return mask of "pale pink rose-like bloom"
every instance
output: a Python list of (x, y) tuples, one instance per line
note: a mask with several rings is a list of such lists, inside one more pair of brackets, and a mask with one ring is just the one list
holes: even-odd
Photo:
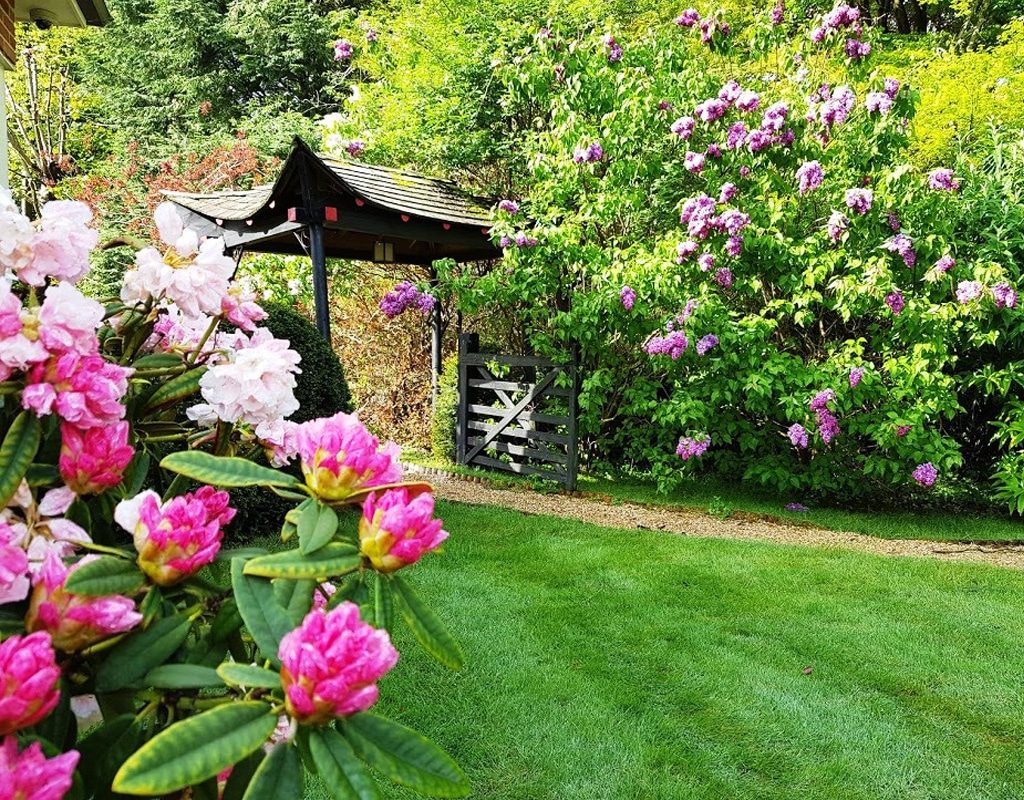
[(25, 636), (12, 636), (0, 643), (0, 735), (7, 735), (34, 725), (46, 717), (57, 704), (60, 697), (59, 681), (61, 673), (58, 667), (49, 635), (42, 631)]
[(67, 283), (60, 283), (49, 287), (38, 313), (39, 328), (37, 336), (50, 353), (74, 352), (84, 355), (94, 354), (98, 348), (97, 330), (102, 322), (105, 311), (100, 303), (83, 295), (78, 289)]
[(11, 290), (6, 281), (0, 279), (0, 380), (7, 380), (14, 371), (26, 371), (34, 364), (46, 360), (49, 354), (43, 343), (39, 341), (37, 316), (31, 311), (23, 308), (21, 301)]
[(235, 516), (236, 510), (228, 505), (230, 495), (211, 486), (203, 486), (194, 492), (177, 496), (164, 503), (156, 492), (150, 490), (120, 502), (114, 512), (115, 521), (133, 536), (140, 568), (159, 586), (174, 585), (213, 561), (220, 549), (224, 528)]
[(397, 482), (401, 479), (402, 471), (398, 460), (399, 448), (392, 443), (381, 448), (378, 438), (370, 433), (354, 414), (340, 413), (328, 418), (322, 418), (304, 423), (297, 430), (298, 453), (307, 485), (318, 497), (328, 500), (342, 500), (361, 490)]
[(268, 457), (274, 467), (284, 466), (294, 458), (298, 451), (298, 444), (297, 435), (299, 423), (281, 419), (271, 422), (263, 422), (256, 427), (255, 432), (256, 436), (267, 451)]
[(23, 536), (5, 522), (0, 522), (0, 605), (22, 600), (27, 596), (30, 586), (28, 575), (29, 565), (27, 554), (21, 544)]
[[(27, 557), (28, 570), (31, 575), (37, 574), (50, 553), (62, 558), (71, 556), (80, 545), (91, 542), (89, 534), (77, 524), (61, 516), (67, 511), (76, 498), (74, 492), (66, 487), (49, 490), (37, 504), (27, 483), (23, 481), (6, 509), (0, 512), (0, 518), (14, 533), (12, 544), (21, 548)], [(22, 585), (19, 589), (22, 599), (28, 589)]]
[(31, 410), (41, 417), (55, 412), (63, 419), (84, 428), (104, 426), (124, 418), (125, 408), (120, 401), (127, 393), (127, 380), (134, 370), (110, 363), (98, 355), (82, 355), (69, 352), (36, 365), (30, 370), (22, 397), (22, 407)]
[(99, 597), (89, 597), (68, 593), (63, 587), (69, 574), (93, 559), (87, 556), (69, 570), (57, 555), (51, 552), (33, 581), (33, 589), (25, 625), (28, 631), (47, 631), (57, 649), (70, 653), (76, 652), (116, 634), (126, 632), (140, 623), (142, 619), (131, 599), (118, 595)]
[(199, 236), (195, 231), (186, 228), (173, 203), (169, 202), (163, 202), (154, 210), (154, 222), (161, 240), (165, 244), (174, 248), (180, 256), (186, 257), (196, 254), (199, 249)]
[(8, 270), (17, 273), (30, 267), (32, 259), (32, 241), (34, 230), (30, 220), (17, 208), (8, 189), (0, 186), (0, 272)]
[(4, 800), (62, 800), (72, 786), (75, 769), (79, 760), (79, 751), (72, 750), (49, 759), (45, 755), (39, 742), (34, 742), (19, 752), (18, 739), (10, 734), (4, 738), (0, 747), (0, 776), (5, 779), (0, 785), (0, 797)]
[(424, 554), (436, 549), (449, 535), (442, 527), (442, 521), (433, 517), (435, 503), (433, 495), (428, 492), (412, 495), (404, 488), (386, 490), (380, 497), (372, 492), (365, 500), (359, 526), (360, 549), (378, 571), (388, 573), (418, 561)]
[(311, 610), (300, 625), (282, 638), (278, 654), (282, 664), (281, 676), (288, 714), (302, 725), (320, 725), (334, 718), (348, 716), (368, 709), (378, 700), (379, 692), (376, 682), (394, 666), (399, 657), (386, 630), (378, 630), (361, 620), (358, 607), (347, 600), (331, 611)]
[[(191, 353), (196, 349), (214, 318), (203, 314), (192, 317), (184, 315), (175, 305), (172, 304), (162, 309), (153, 327), (153, 335), (147, 343), (147, 348), (164, 352), (178, 351)], [(203, 363), (217, 349), (218, 337), (212, 335), (204, 345), (202, 355)]]
[(109, 426), (83, 429), (67, 423), (61, 423), (62, 444), (58, 463), (61, 476), (69, 488), (79, 495), (100, 493), (120, 483), (124, 472), (134, 456), (134, 448), (128, 443), (129, 425), (125, 420)]
[(33, 286), (43, 286), (48, 276), (69, 283), (75, 284), (88, 272), (89, 266), (88, 256), (98, 243), (98, 232), (89, 227), (93, 215), (87, 204), (75, 201), (50, 201), (42, 207), (38, 228), (32, 238), (32, 264), (15, 271), (20, 281)]
[(256, 322), (266, 319), (267, 313), (256, 301), (256, 295), (246, 281), (233, 281), (229, 286), (221, 301), (221, 312), (227, 320), (242, 330), (250, 333), (256, 330)]
[(214, 415), (217, 419), (231, 423), (243, 422), (255, 426), (265, 423), (273, 423), (291, 415), (300, 408), (294, 392), (301, 356), (289, 347), (289, 341), (274, 338), (268, 329), (258, 328), (249, 338), (240, 332), (234, 338), (235, 346), (228, 354), (228, 359), (214, 364), (200, 379), (201, 395), (206, 402), (188, 410), (189, 417), (195, 420), (208, 419)]
[(187, 315), (194, 316), (200, 313), (215, 315), (221, 312), (222, 299), (228, 290), (228, 285), (235, 269), (234, 260), (224, 254), (224, 246), (222, 238), (206, 239), (200, 246), (199, 251), (190, 265), (186, 267), (173, 269), (165, 288), (166, 296), (170, 299)]

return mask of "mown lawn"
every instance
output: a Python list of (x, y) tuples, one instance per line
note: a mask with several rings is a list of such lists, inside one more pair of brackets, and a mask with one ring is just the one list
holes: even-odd
[[(468, 668), (452, 674), (425, 657), (406, 634), (397, 636), (403, 660), (383, 682), (382, 710), (431, 736), (465, 766), (477, 798), (535, 800), (789, 798), (804, 800), (852, 798), (1019, 798), (1024, 796), (1024, 573), (993, 568), (722, 540), (689, 539), (651, 532), (621, 531), (495, 509), (445, 504), (440, 507), (452, 536), (444, 554), (429, 556), (408, 574), (464, 643)], [(323, 798), (323, 789), (311, 785), (307, 798)], [(389, 790), (388, 798), (410, 797), (401, 790)]]

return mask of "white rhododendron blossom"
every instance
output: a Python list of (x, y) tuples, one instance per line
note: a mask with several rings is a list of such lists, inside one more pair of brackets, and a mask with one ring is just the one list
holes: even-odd
[(200, 242), (196, 232), (184, 228), (171, 204), (163, 203), (156, 211), (155, 218), (162, 241), (170, 247), (163, 255), (155, 248), (146, 248), (136, 253), (136, 269), (126, 272), (120, 298), (126, 303), (143, 302), (151, 298), (165, 298), (173, 302), (186, 316), (194, 317), (202, 314), (219, 315), (236, 263), (224, 253), (224, 244), (222, 238), (210, 238)]
[(301, 356), (290, 348), (287, 340), (275, 339), (268, 329), (259, 328), (249, 338), (242, 333), (235, 334), (233, 348), (227, 350), (225, 358), (210, 367), (200, 380), (201, 393), (205, 403), (192, 407), (188, 412), (189, 417), (197, 422), (208, 423), (217, 420), (233, 423), (242, 422), (255, 426), (268, 425), (278, 422), (298, 410), (299, 404), (294, 394)]
[(49, 277), (76, 284), (89, 270), (88, 256), (98, 243), (98, 233), (89, 226), (93, 215), (88, 205), (75, 201), (51, 201), (42, 206), (40, 219), (34, 224), (16, 207), (8, 190), (0, 188), (0, 268), (14, 273), (18, 280), (30, 286), (44, 286)]
[(32, 254), (31, 243), (34, 230), (30, 222), (18, 209), (10, 193), (6, 188), (0, 187), (0, 268), (16, 272), (27, 268), (31, 263)]

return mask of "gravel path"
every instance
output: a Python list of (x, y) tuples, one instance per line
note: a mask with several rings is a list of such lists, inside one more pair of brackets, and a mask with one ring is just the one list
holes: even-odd
[(878, 555), (924, 557), (1024, 569), (1024, 545), (991, 545), (911, 540), (887, 540), (855, 533), (834, 531), (808, 526), (786, 523), (736, 511), (725, 520), (693, 511), (623, 502), (612, 503), (594, 496), (537, 493), (526, 489), (502, 489), (433, 470), (413, 468), (408, 471), (420, 474), (434, 485), (437, 495), (447, 500), (471, 504), (496, 506), (528, 513), (562, 517), (606, 527), (662, 531), (679, 535), (763, 541), (784, 544), (849, 549)]

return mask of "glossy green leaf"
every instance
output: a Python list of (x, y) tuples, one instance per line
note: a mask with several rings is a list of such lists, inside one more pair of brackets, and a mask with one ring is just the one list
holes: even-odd
[(131, 595), (145, 585), (145, 578), (135, 562), (112, 556), (104, 556), (80, 566), (68, 576), (65, 587), (70, 592), (84, 596)]
[(285, 610), (295, 626), (300, 624), (312, 606), (313, 594), (318, 583), (314, 580), (306, 579), (300, 580), (278, 579), (273, 581), (275, 599)]
[(399, 601), (398, 606), (403, 619), (425, 651), (442, 664), (454, 670), (462, 669), (464, 659), (460, 646), (436, 615), (401, 577), (393, 575), (390, 582)]
[(21, 411), (8, 429), (0, 446), (0, 508), (5, 507), (13, 496), (29, 468), (37, 452), (41, 437), (41, 426), (38, 418), (33, 412)]
[(383, 717), (364, 711), (346, 719), (341, 724), (341, 732), (361, 759), (393, 781), (432, 797), (464, 797), (470, 792), (469, 781), (456, 763), (430, 740), (413, 730)]
[(165, 664), (155, 668), (147, 673), (143, 681), (145, 685), (160, 689), (193, 689), (217, 687), (224, 687), (224, 682), (215, 669), (208, 667), (191, 664)]
[(189, 633), (191, 622), (187, 617), (177, 615), (156, 620), (147, 630), (130, 635), (113, 648), (96, 672), (96, 691), (101, 692), (110, 692), (129, 686), (143, 677), (151, 670), (165, 661), (182, 645)]
[(214, 777), (224, 769), (237, 763), (261, 746), (276, 728), (277, 718), (270, 705), (262, 702), (245, 701), (228, 703), (172, 725), (144, 745), (125, 762), (115, 777), (113, 784), (115, 791), (135, 795), (159, 795), (169, 793)]
[(316, 502), (305, 507), (299, 517), (297, 529), (299, 540), (299, 548), (303, 555), (312, 554), (327, 544), (334, 536), (338, 527), (338, 515), (332, 507)]
[(263, 761), (255, 773), (242, 800), (297, 800), (302, 797), (302, 772), (299, 754), (297, 748), (287, 742), (276, 746)]
[(373, 623), (376, 627), (390, 630), (393, 623), (393, 605), (391, 583), (388, 577), (378, 572), (373, 572)]
[(207, 368), (202, 366), (179, 375), (164, 383), (151, 395), (146, 403), (143, 414), (147, 415), (175, 404), (197, 393), (200, 388), (200, 380), (205, 373)]
[(317, 771), (335, 800), (379, 800), (381, 795), (377, 786), (363, 762), (357, 757), (350, 744), (332, 728), (322, 728), (309, 731), (309, 753)]
[(119, 716), (105, 717), (104, 724), (97, 727), (74, 747), (80, 752), (78, 769), (86, 789), (86, 795), (97, 799), (108, 800), (114, 796), (111, 787), (114, 775), (125, 761), (143, 742), (145, 733), (141, 725), (135, 723), (135, 714), (124, 714)]
[(272, 585), (268, 579), (244, 574), (244, 568), (247, 562), (242, 559), (234, 559), (231, 563), (232, 584), (238, 608), (246, 627), (264, 656), (280, 667), (277, 654), (281, 638), (294, 627), (286, 612), (275, 600)]
[(351, 572), (358, 568), (362, 562), (362, 556), (354, 546), (342, 543), (329, 543), (310, 555), (304, 555), (298, 550), (292, 550), (260, 557), (247, 561), (245, 567), (245, 574), (274, 578), (300, 579), (305, 578), (321, 581)]
[(281, 678), (278, 673), (255, 665), (226, 662), (216, 668), (217, 675), (228, 685), (249, 688), (267, 688), (274, 689), (281, 688)]
[(266, 753), (260, 748), (237, 764), (233, 769), (225, 785), (220, 800), (242, 800), (255, 773), (266, 757)]
[(194, 451), (179, 451), (166, 456), (159, 465), (165, 469), (207, 484), (224, 487), (275, 486), (295, 486), (300, 484), (293, 476), (281, 471), (261, 466), (244, 458), (215, 456), (210, 453)]

